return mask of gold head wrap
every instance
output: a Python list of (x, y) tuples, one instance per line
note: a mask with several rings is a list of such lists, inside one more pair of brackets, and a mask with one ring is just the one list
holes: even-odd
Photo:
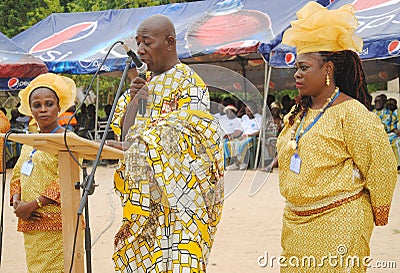
[(326, 51), (333, 52), (347, 50), (351, 50), (357, 52), (361, 52), (363, 47), (363, 42), (361, 38), (354, 34), (358, 24), (358, 22), (354, 14), (354, 6), (347, 4), (335, 10), (329, 10), (316, 2), (310, 1), (301, 9), (296, 14), (299, 20), (291, 21), (291, 27), (284, 32), (282, 43), (296, 47), (297, 54), (312, 52)]
[(61, 76), (51, 73), (46, 73), (38, 76), (32, 81), (29, 84), (26, 88), (19, 92), (19, 97), (21, 101), (20, 107), (18, 108), (19, 112), (25, 115), (32, 116), (30, 107), (29, 100), (30, 95), (35, 89), (44, 87), (52, 90), (56, 93), (59, 100), (59, 105), (61, 109), (59, 114), (64, 113), (69, 107), (73, 105), (76, 97), (76, 87), (75, 82), (71, 79), (67, 77)]

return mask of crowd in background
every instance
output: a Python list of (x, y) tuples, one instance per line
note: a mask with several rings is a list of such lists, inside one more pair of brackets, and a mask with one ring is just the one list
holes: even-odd
[[(257, 104), (254, 100), (242, 101), (229, 96), (222, 99), (216, 98), (213, 103), (216, 107), (214, 116), (219, 118), (224, 134), (224, 146), (225, 166), (230, 170), (245, 169), (249, 168), (249, 161), (255, 152), (254, 148), (260, 129), (263, 104), (263, 100)], [(283, 118), (290, 110), (294, 104), (294, 100), (287, 95), (283, 96), (279, 102), (274, 95), (268, 95), (267, 100), (267, 104), (271, 115), (267, 115), (265, 130), (266, 142), (266, 156), (269, 160), (275, 158), (275, 147), (276, 139), (283, 127)], [(396, 99), (387, 97), (384, 93), (375, 97), (373, 111), (381, 120), (388, 135), (388, 138), (398, 161), (398, 170), (400, 173), (400, 129), (398, 123), (398, 108)], [(72, 106), (64, 113), (59, 116), (59, 124), (69, 130), (74, 132), (80, 136), (91, 140), (95, 139), (95, 128), (96, 112), (95, 105), (91, 104), (83, 104), (76, 116), (72, 118), (68, 125), (68, 121), (76, 110), (76, 106)], [(17, 107), (10, 112), (10, 119), (7, 118), (7, 109), (0, 107), (2, 118), (2, 134), (10, 129), (21, 132), (37, 132), (36, 123), (32, 118), (19, 113)], [(6, 143), (6, 166), (9, 168), (13, 166), (18, 158), (22, 144), (11, 142)], [(111, 109), (111, 105), (107, 104), (103, 108), (105, 115), (101, 117), (98, 114), (98, 129), (102, 134), (101, 130), (104, 126), (110, 114)], [(111, 129), (106, 139), (114, 139), (115, 137)], [(254, 123), (250, 122), (254, 119)]]
[(388, 136), (391, 145), (394, 153), (396, 157), (398, 164), (397, 170), (400, 174), (400, 133), (398, 121), (398, 111), (397, 100), (393, 98), (389, 98), (389, 100), (385, 94), (381, 94), (376, 96), (374, 102), (374, 109), (372, 110), (380, 119)]
[[(257, 141), (259, 135), (262, 122), (263, 100), (258, 105), (254, 100), (242, 101), (238, 100), (232, 97), (225, 97), (224, 99), (215, 101), (217, 104), (217, 111), (213, 115), (219, 119), (221, 127), (224, 132), (224, 164), (228, 170), (244, 170), (254, 165)], [(280, 102), (272, 95), (268, 95), (267, 100), (268, 108), (271, 114), (266, 115), (265, 131), (266, 147), (266, 156), (271, 162), (275, 157), (275, 150), (276, 139), (283, 127), (283, 116), (289, 112), (295, 102), (287, 95), (283, 96)]]

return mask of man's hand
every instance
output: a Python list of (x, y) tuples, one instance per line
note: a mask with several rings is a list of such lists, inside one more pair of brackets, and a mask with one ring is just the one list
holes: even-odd
[(140, 98), (141, 99), (147, 100), (149, 95), (149, 90), (147, 84), (145, 80), (139, 77), (137, 77), (131, 82), (130, 89), (130, 94), (131, 100), (137, 107)]
[(130, 147), (132, 143), (124, 141), (123, 142), (119, 141), (111, 140), (107, 140), (105, 144), (114, 148), (125, 151)]
[(130, 127), (134, 124), (138, 109), (139, 101), (141, 99), (147, 100), (149, 95), (149, 90), (146, 81), (140, 77), (136, 77), (131, 83), (130, 88), (130, 96), (131, 100), (126, 109), (126, 110), (121, 119), (122, 133), (122, 139), (124, 140), (127, 133)]

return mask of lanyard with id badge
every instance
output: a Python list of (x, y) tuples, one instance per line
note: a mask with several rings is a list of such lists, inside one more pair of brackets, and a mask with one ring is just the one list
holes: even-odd
[[(34, 149), (30, 152), (29, 159), (29, 160), (24, 162), (22, 165), (21, 170), (20, 172), (25, 175), (28, 176), (30, 176), (32, 172), (34, 165), (32, 159), (33, 155), (35, 154), (37, 150), (35, 149)], [(57, 126), (56, 128), (52, 130), (51, 134), (56, 132), (62, 126)]]
[(307, 113), (304, 115), (297, 130), (295, 137), (295, 152), (291, 158), (290, 165), (290, 170), (297, 174), (301, 173), (300, 172), (301, 164), (301, 159), (298, 152), (298, 143), (301, 137), (311, 129), (317, 122), (326, 110), (326, 109), (330, 107), (339, 95), (341, 91), (337, 90), (335, 90), (334, 97), (328, 100), (329, 103), (324, 107), (323, 107), (321, 112), (314, 119), (306, 129), (302, 130), (303, 123)]

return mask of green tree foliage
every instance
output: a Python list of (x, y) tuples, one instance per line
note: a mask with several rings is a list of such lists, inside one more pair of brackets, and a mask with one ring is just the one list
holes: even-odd
[(13, 0), (2, 0), (0, 3), (0, 32), (7, 36), (11, 38), (23, 31), (27, 29), (48, 16), (54, 13), (64, 12), (64, 8), (60, 4), (60, 0), (33, 0), (27, 1), (21, 0), (17, 1)]

